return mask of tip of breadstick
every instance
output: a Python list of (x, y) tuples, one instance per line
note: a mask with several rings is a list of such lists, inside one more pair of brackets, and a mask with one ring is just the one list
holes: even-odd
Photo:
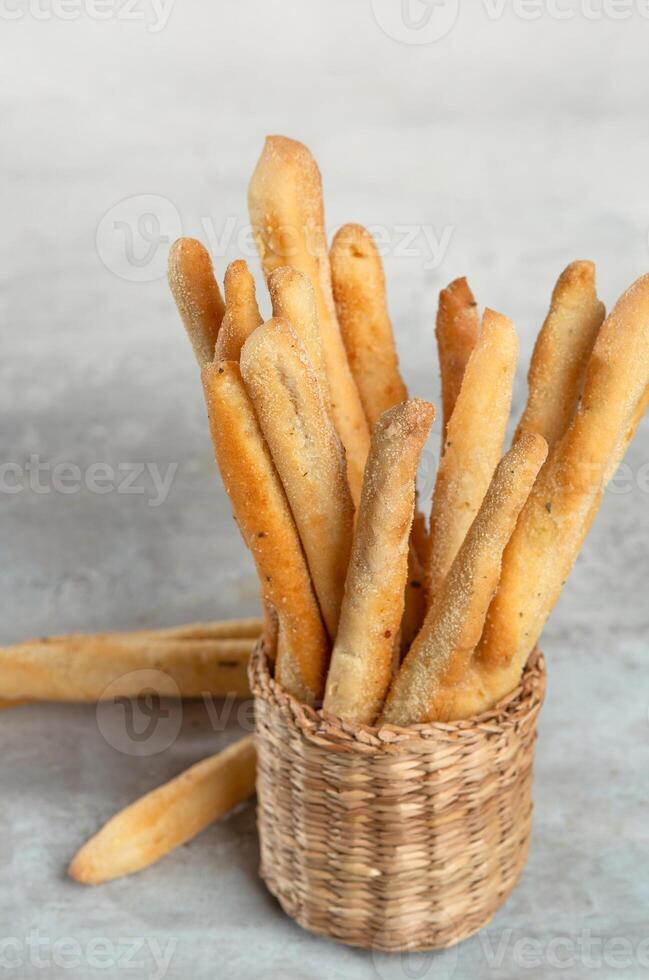
[(268, 277), (268, 287), (272, 298), (272, 294), (285, 286), (297, 283), (304, 284), (312, 290), (312, 285), (308, 276), (290, 265), (283, 265), (273, 270)]
[(534, 465), (541, 466), (547, 457), (548, 451), (548, 444), (544, 437), (537, 433), (531, 432), (524, 432), (513, 446), (510, 452), (514, 457), (527, 458)]
[(570, 263), (560, 274), (553, 291), (552, 297), (553, 303), (563, 299), (566, 293), (571, 293), (576, 290), (594, 292), (596, 271), (595, 263), (589, 260), (577, 260)]
[(477, 306), (475, 298), (470, 288), (466, 277), (459, 277), (447, 285), (440, 293), (440, 304), (455, 304), (459, 306)]
[(332, 256), (341, 253), (346, 253), (355, 258), (373, 257), (377, 252), (375, 241), (369, 231), (360, 224), (349, 223), (342, 226), (335, 235), (331, 247)]
[(169, 252), (168, 263), (169, 276), (175, 278), (183, 274), (188, 267), (192, 267), (197, 263), (206, 264), (212, 271), (212, 263), (209, 253), (205, 247), (198, 239), (184, 237), (176, 240), (172, 245)]
[(435, 417), (435, 407), (430, 403), (420, 398), (412, 398), (404, 401), (386, 410), (376, 421), (373, 430), (376, 435), (393, 433), (401, 438), (405, 437), (413, 431), (431, 427)]
[(242, 277), (249, 277), (251, 274), (246, 261), (242, 259), (236, 259), (227, 266), (224, 278), (224, 289), (226, 293), (226, 300), (227, 298), (228, 286), (231, 285)]
[(290, 165), (305, 166), (316, 166), (314, 158), (307, 146), (299, 141), (282, 135), (266, 135), (264, 145), (260, 159), (260, 164), (279, 164), (285, 167)]

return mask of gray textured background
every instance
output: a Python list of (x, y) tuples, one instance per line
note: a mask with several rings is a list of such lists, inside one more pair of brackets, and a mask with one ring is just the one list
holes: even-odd
[[(165, 22), (147, 0), (97, 21), (95, 8), (6, 0), (0, 12), (2, 169), (0, 447), (2, 467), (2, 641), (43, 633), (156, 625), (256, 611), (256, 585), (214, 471), (195, 365), (161, 277), (168, 240), (182, 231), (209, 241), (220, 274), (227, 260), (248, 252), (245, 187), (266, 132), (292, 134), (311, 145), (324, 172), (329, 227), (350, 219), (380, 227), (385, 240), (390, 302), (405, 373), (413, 393), (438, 399), (432, 330), (437, 290), (451, 279), (467, 272), (479, 300), (512, 316), (523, 342), (515, 409), (525, 396), (524, 367), (557, 274), (573, 257), (593, 258), (607, 305), (649, 265), (649, 135), (647, 111), (649, 19), (639, 0), (565, 0), (557, 7), (496, 3), (446, 4), (416, 30), (395, 1), (231, 0), (214, 4), (176, 0)], [(88, 891), (65, 880), (65, 865), (80, 843), (114, 811), (237, 735), (236, 717), (217, 733), (202, 706), (184, 707), (180, 737), (158, 754), (124, 755), (101, 733), (93, 708), (42, 706), (0, 713), (2, 804), (0, 814), (0, 961), (6, 975), (26, 980), (43, 977), (300, 978), (513, 978), (644, 976), (649, 968), (649, 903), (646, 780), (649, 758), (647, 635), (649, 428), (643, 424), (627, 458), (630, 466), (610, 493), (543, 639), (551, 674), (538, 751), (535, 835), (522, 885), (482, 935), (445, 954), (411, 959), (379, 957), (339, 947), (304, 934), (281, 914), (258, 880), (253, 806), (246, 807), (140, 876)], [(74, 491), (75, 472), (55, 466), (76, 463), (84, 481), (92, 463), (122, 466), (146, 463), (137, 493)], [(150, 473), (171, 467), (172, 489), (158, 507)], [(25, 467), (33, 455), (44, 466), (37, 486)], [(157, 944), (172, 957), (167, 967), (156, 968)], [(433, 257), (425, 233), (446, 245)]]

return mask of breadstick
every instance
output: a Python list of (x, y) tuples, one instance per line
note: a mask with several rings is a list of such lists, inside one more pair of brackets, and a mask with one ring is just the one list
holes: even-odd
[(262, 326), (249, 338), (241, 352), (241, 372), (289, 502), (301, 539), (316, 594), (329, 635), (332, 641), (336, 635), (352, 539), (354, 512), (345, 471), (344, 452), (330, 419), (315, 375), (304, 348), (290, 326), (284, 320), (272, 319)]
[(464, 716), (462, 700), (464, 692), (463, 684), (473, 651), (480, 638), (489, 602), (497, 585), (500, 572), (502, 553), (547, 452), (547, 445), (541, 436), (526, 433), (499, 463), (481, 507), (453, 564), (436, 603), (430, 608), (423, 626), (391, 687), (381, 722), (404, 726), (435, 720), (452, 720)]
[(262, 322), (257, 303), (254, 279), (245, 261), (237, 259), (228, 266), (224, 280), (224, 287), (226, 308), (225, 313), (216, 343), (214, 360), (238, 360), (241, 348), (247, 338)]
[(477, 656), (480, 666), (491, 673), (491, 687), (498, 696), (515, 686), (526, 659), (535, 644), (567, 578), (601, 500), (605, 483), (611, 478), (646, 406), (649, 377), (649, 275), (644, 275), (625, 292), (601, 327), (588, 365), (581, 403), (565, 435), (556, 445), (522, 513), (505, 555), (499, 589), (491, 604)]
[(404, 591), (407, 575), (409, 534), (413, 516), (415, 479), (419, 457), (434, 417), (433, 405), (414, 399), (387, 410), (374, 425), (351, 555), (339, 625), (326, 687), (324, 709), (348, 721), (371, 724), (381, 709), (391, 679), (392, 657), (404, 607)]
[(400, 374), (391, 323), (388, 315), (384, 275), (381, 260), (372, 237), (361, 225), (349, 224), (342, 227), (334, 238), (330, 253), (333, 292), (338, 320), (350, 367), (370, 426), (389, 408), (405, 400), (409, 395)]
[(452, 414), (461, 385), (465, 369), (478, 337), (480, 326), (476, 302), (465, 277), (452, 281), (440, 294), (436, 323), (436, 333), (441, 379), (441, 392), (443, 415), (442, 442), (444, 443), (447, 426)]
[(490, 310), (485, 310), (482, 328), (475, 347), (468, 361), (462, 382), (447, 429), (444, 454), (438, 470), (431, 509), (429, 563), (427, 573), (427, 586), (430, 603), (434, 603), (454, 559), (479, 509), (501, 455), (511, 405), (512, 389), (518, 351), (518, 342), (513, 326), (508, 319)]
[(174, 243), (169, 253), (168, 270), (168, 282), (200, 367), (213, 359), (216, 341), (225, 310), (224, 303), (214, 275), (211, 260), (206, 249), (199, 241), (189, 238), (181, 238)]
[(204, 829), (255, 792), (256, 757), (253, 736), (250, 735), (228, 746), (225, 750), (194, 765), (177, 777), (147, 794), (111, 818), (98, 833), (79, 850), (68, 868), (68, 875), (81, 884), (98, 884), (142, 870), (193, 838)]
[(202, 373), (203, 383), (216, 459), (242, 535), (255, 560), (264, 599), (276, 612), (283, 641), (278, 652), (276, 675), (279, 682), (294, 697), (312, 704), (322, 697), (329, 646), (295, 524), (283, 489), (240, 374), (239, 365), (234, 362), (225, 361), (205, 366)]
[(313, 157), (302, 143), (279, 136), (270, 136), (267, 140), (251, 180), (249, 191), (249, 206), (251, 221), (263, 268), (266, 276), (279, 266), (290, 265), (306, 275), (311, 281), (314, 291), (334, 423), (346, 451), (349, 483), (355, 505), (359, 501), (364, 467), (369, 447), (369, 431), (358, 391), (351, 372), (336, 317), (331, 285), (331, 277), (324, 226), (324, 214), (320, 173)]
[(244, 639), (257, 639), (262, 633), (263, 626), (261, 618), (243, 618), (241, 619), (225, 620), (191, 623), (159, 629), (149, 629), (127, 634), (134, 637), (145, 636), (149, 638), (169, 639), (173, 638), (225, 640)]
[(570, 264), (561, 274), (553, 292), (550, 309), (535, 344), (528, 375), (528, 401), (516, 433), (515, 440), (525, 431), (536, 432), (543, 435), (551, 448), (567, 430), (579, 400), (587, 363), (605, 314), (604, 305), (597, 299), (594, 262), (577, 261)]
[(313, 288), (309, 279), (303, 274), (290, 266), (281, 266), (273, 271), (268, 278), (268, 286), (272, 305), (273, 317), (286, 320), (301, 340), (322, 389), (326, 404), (329, 405), (329, 392), (324, 357)]
[[(428, 605), (425, 584), (425, 570), (420, 560), (414, 544), (414, 536), (411, 529), (411, 538), (408, 553), (408, 569), (403, 617), (401, 626), (400, 647), (400, 658), (407, 652), (420, 629), (425, 618)], [(413, 525), (417, 517), (416, 510)]]

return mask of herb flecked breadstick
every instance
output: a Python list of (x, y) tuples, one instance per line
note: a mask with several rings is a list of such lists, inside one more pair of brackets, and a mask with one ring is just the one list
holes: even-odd
[(323, 617), (332, 641), (336, 635), (352, 538), (354, 511), (346, 476), (344, 452), (328, 413), (320, 387), (305, 350), (292, 328), (284, 320), (272, 319), (262, 326), (249, 338), (241, 352), (241, 372), (290, 505), (300, 536)]
[(447, 428), (443, 455), (437, 474), (431, 511), (427, 582), (429, 602), (433, 603), (479, 509), (501, 455), (511, 406), (512, 388), (518, 352), (518, 341), (513, 326), (506, 317), (486, 309), (480, 334), (469, 359)]
[(452, 282), (440, 292), (438, 311), (436, 321), (436, 333), (441, 379), (441, 391), (443, 415), (442, 441), (444, 441), (447, 426), (452, 414), (460, 389), (466, 366), (477, 340), (480, 328), (480, 322), (477, 310), (477, 304), (465, 278), (460, 278)]
[(436, 602), (429, 611), (423, 626), (391, 687), (381, 721), (403, 726), (434, 720), (452, 720), (466, 716), (462, 699), (472, 654), (480, 638), (488, 605), (498, 582), (502, 553), (547, 452), (547, 445), (542, 436), (524, 435), (499, 463), (481, 507), (453, 564)]
[(308, 703), (313, 703), (322, 697), (329, 652), (329, 645), (293, 518), (281, 483), (258, 423), (253, 406), (243, 384), (238, 363), (223, 361), (204, 366), (202, 377), (216, 459), (241, 533), (255, 560), (264, 601), (274, 609), (278, 617), (282, 642), (277, 658), (276, 675), (281, 685), (293, 696)]
[(170, 250), (168, 265), (168, 282), (200, 367), (213, 359), (217, 337), (225, 311), (224, 303), (214, 275), (210, 257), (206, 249), (199, 241), (189, 238), (181, 238), (176, 241)]
[(537, 432), (544, 436), (550, 448), (562, 437), (569, 425), (578, 402), (589, 357), (605, 315), (604, 305), (598, 300), (595, 285), (595, 265), (587, 261), (574, 261), (562, 272), (553, 291), (550, 309), (535, 344), (528, 375), (529, 392), (526, 407), (517, 429), (515, 440), (524, 432)]
[(649, 378), (649, 275), (642, 276), (624, 293), (601, 327), (588, 365), (581, 403), (565, 435), (555, 446), (520, 517), (518, 524), (505, 553), (499, 588), (490, 607), (477, 656), (480, 666), (493, 672), (492, 687), (498, 694), (514, 687), (530, 651), (534, 646), (567, 578), (600, 503), (606, 482), (610, 479), (646, 407)]
[(388, 315), (384, 275), (381, 260), (372, 237), (361, 225), (347, 224), (338, 231), (332, 243), (330, 255), (333, 292), (338, 319), (349, 362), (361, 399), (368, 423), (371, 427), (383, 412), (407, 398), (407, 390), (400, 374), (391, 323)]
[(249, 207), (252, 225), (265, 276), (280, 266), (291, 265), (310, 279), (314, 290), (330, 395), (333, 420), (346, 451), (349, 482), (355, 504), (360, 497), (363, 471), (369, 447), (369, 431), (359, 394), (350, 369), (336, 316), (331, 286), (331, 276), (324, 224), (324, 213), (320, 172), (309, 150), (302, 143), (280, 136), (268, 136), (252, 178), (249, 189)]
[(225, 304), (225, 313), (217, 339), (214, 360), (238, 360), (241, 348), (250, 334), (263, 322), (257, 304), (254, 279), (245, 261), (237, 259), (228, 266), (224, 280)]
[(327, 681), (324, 709), (346, 720), (371, 724), (381, 709), (391, 678), (393, 653), (404, 607), (404, 591), (407, 575), (409, 538), (415, 499), (414, 487), (418, 460), (434, 417), (434, 409), (429, 403), (414, 399), (387, 410), (374, 425), (357, 520), (340, 621)]

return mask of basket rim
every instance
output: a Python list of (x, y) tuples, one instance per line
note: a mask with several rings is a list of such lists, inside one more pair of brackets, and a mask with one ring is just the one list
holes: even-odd
[(390, 724), (371, 726), (345, 721), (318, 708), (301, 703), (285, 691), (273, 678), (269, 669), (270, 663), (263, 636), (256, 643), (249, 662), (249, 681), (254, 698), (265, 702), (277, 708), (291, 727), (297, 727), (306, 738), (321, 745), (329, 743), (332, 749), (360, 749), (365, 752), (382, 751), (392, 752), (407, 747), (410, 751), (419, 744), (430, 749), (431, 743), (464, 741), (468, 743), (483, 738), (498, 738), (509, 734), (523, 723), (529, 724), (539, 712), (544, 700), (546, 673), (545, 659), (538, 647), (530, 654), (517, 687), (488, 710), (468, 719), (449, 722), (428, 722), (406, 728)]

